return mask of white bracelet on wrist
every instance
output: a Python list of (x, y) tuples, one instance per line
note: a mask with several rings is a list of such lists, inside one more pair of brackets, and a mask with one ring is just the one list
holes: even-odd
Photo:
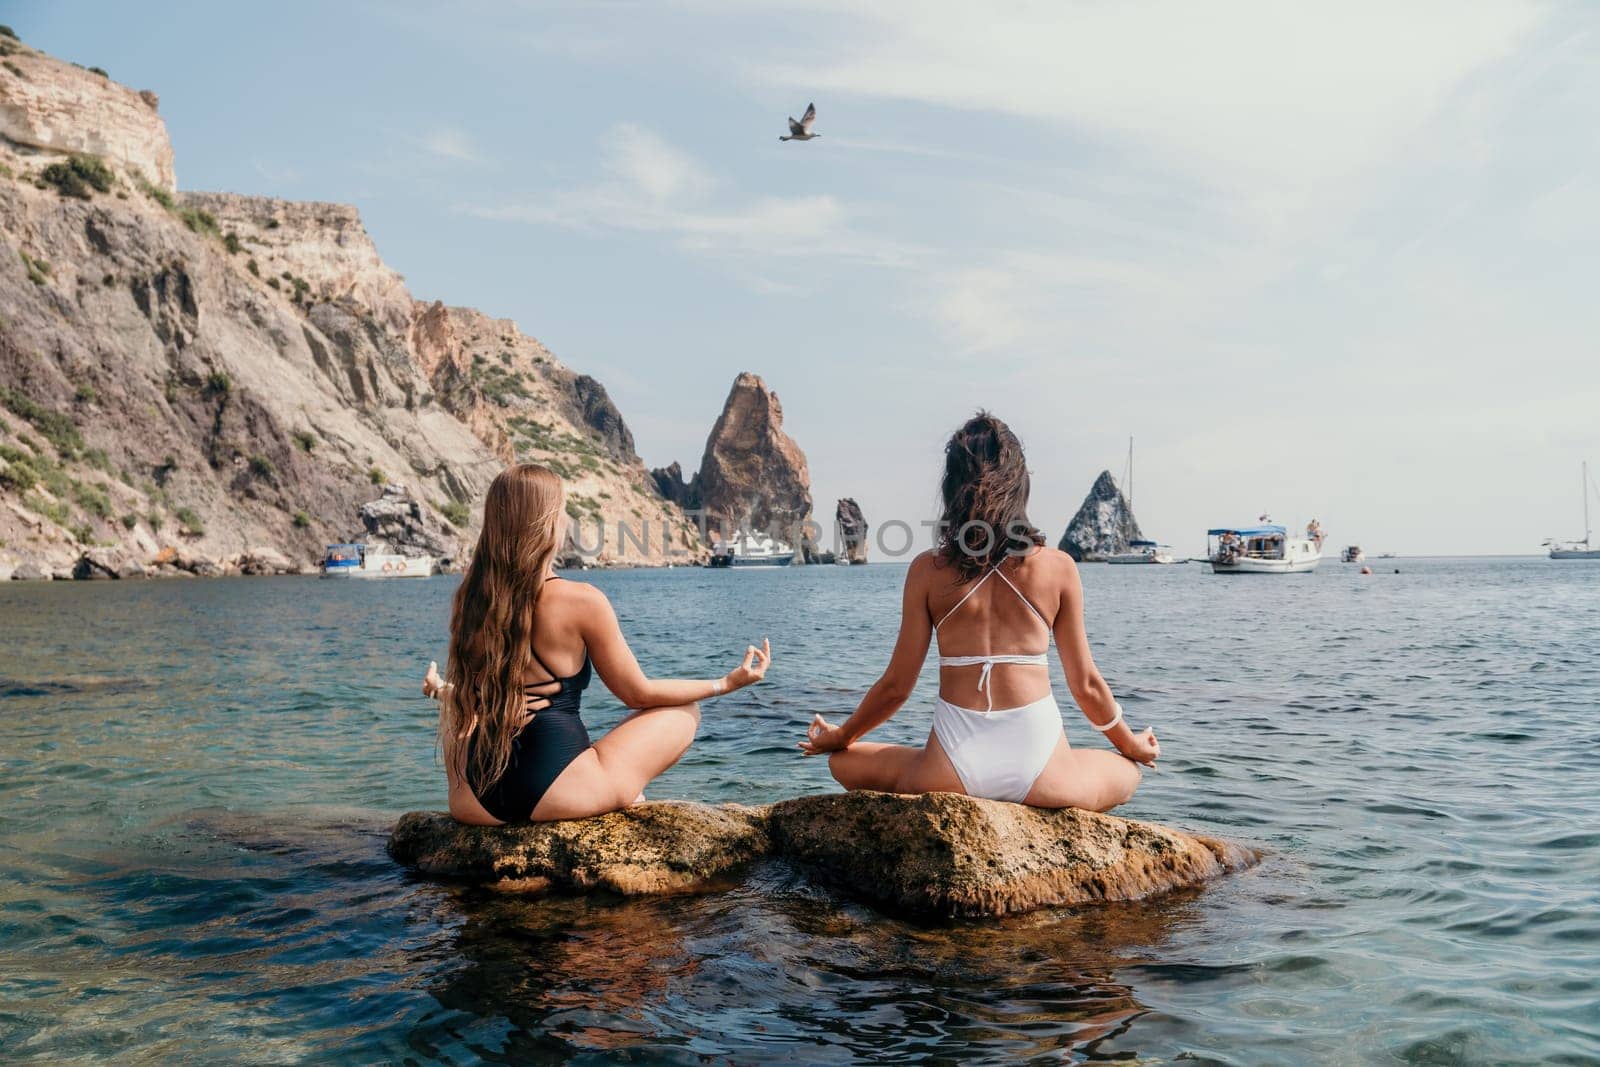
[(722, 696), (726, 691), (726, 684), (724, 679), (720, 678), (713, 681), (713, 685), (712, 696)]
[(1101, 725), (1090, 723), (1098, 731), (1103, 733), (1108, 733), (1123, 721), (1123, 710), (1120, 703), (1115, 703), (1116, 712), (1112, 720), (1105, 724)]

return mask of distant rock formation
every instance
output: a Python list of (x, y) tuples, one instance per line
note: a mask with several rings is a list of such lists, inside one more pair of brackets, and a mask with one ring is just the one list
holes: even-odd
[(852, 564), (863, 564), (867, 563), (868, 539), (868, 527), (858, 503), (852, 498), (843, 498), (837, 502), (835, 519), (841, 544), (837, 546), (837, 551), (844, 553)]
[(801, 525), (810, 519), (813, 505), (807, 461), (799, 446), (782, 429), (783, 415), (780, 401), (759, 376), (745, 371), (736, 378), (722, 411), (709, 436), (699, 470), (691, 486), (694, 503), (705, 511), (708, 528), (727, 537), (737, 530), (767, 532), (784, 541), (794, 542)]
[(1128, 551), (1131, 540), (1144, 539), (1131, 508), (1109, 471), (1102, 471), (1057, 546), (1078, 561), (1103, 561), (1107, 556)]
[(686, 510), (698, 509), (698, 477), (692, 481), (685, 481), (680, 463), (674, 461), (664, 468), (654, 468), (650, 472), (653, 481), (662, 497)]
[(362, 528), (353, 535), (353, 539), (388, 545), (401, 554), (424, 554), (439, 559), (441, 569), (449, 570), (458, 551), (458, 537), (429, 511), (425, 511), (404, 485), (392, 484), (385, 486), (379, 498), (363, 504), (357, 512)]
[(401, 817), (388, 846), (394, 859), (430, 875), (468, 880), (510, 892), (605, 891), (631, 895), (713, 889), (728, 884), (739, 869), (769, 853), (832, 887), (893, 913), (946, 917), (1000, 916), (1048, 907), (1134, 900), (1193, 885), (1257, 863), (1256, 851), (1231, 842), (1183, 833), (1162, 826), (1072, 809), (1046, 810), (943, 793), (912, 796), (859, 792), (800, 797), (760, 808), (652, 802), (592, 819), (490, 828), (462, 826), (442, 812), (413, 812)]

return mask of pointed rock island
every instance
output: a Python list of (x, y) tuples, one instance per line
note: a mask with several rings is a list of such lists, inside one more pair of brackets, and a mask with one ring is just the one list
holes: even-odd
[(1058, 543), (1058, 548), (1080, 562), (1100, 562), (1110, 556), (1129, 551), (1131, 542), (1144, 539), (1131, 506), (1109, 471), (1102, 471)]
[(1135, 900), (1194, 885), (1255, 864), (1259, 854), (1245, 846), (1138, 821), (1075, 809), (1049, 810), (941, 793), (916, 796), (858, 792), (801, 797), (760, 808), (655, 801), (593, 819), (491, 828), (462, 826), (440, 812), (409, 812), (396, 826), (388, 848), (394, 859), (421, 872), (523, 893), (602, 890), (624, 895), (710, 890), (725, 885), (751, 862), (770, 855), (848, 896), (896, 914), (954, 917), (1002, 916), (1040, 908)]

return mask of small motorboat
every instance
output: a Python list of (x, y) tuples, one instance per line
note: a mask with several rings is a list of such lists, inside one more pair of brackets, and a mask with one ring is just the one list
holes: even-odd
[(1341, 556), (1341, 562), (1346, 563), (1361, 563), (1366, 559), (1362, 548), (1358, 545), (1350, 545), (1343, 549)]
[(325, 554), (321, 562), (321, 576), (325, 578), (409, 578), (428, 577), (437, 572), (438, 562), (433, 557), (408, 555), (397, 552), (387, 545), (360, 543), (326, 545)]

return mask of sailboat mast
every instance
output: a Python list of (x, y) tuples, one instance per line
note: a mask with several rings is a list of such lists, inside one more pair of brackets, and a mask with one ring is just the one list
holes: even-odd
[(1589, 498), (1589, 480), (1586, 461), (1583, 461), (1583, 494), (1585, 517), (1585, 546), (1589, 545), (1591, 536), (1590, 525)]
[(1132, 511), (1133, 501), (1133, 438), (1130, 434), (1129, 452), (1128, 457), (1128, 498), (1129, 510)]

